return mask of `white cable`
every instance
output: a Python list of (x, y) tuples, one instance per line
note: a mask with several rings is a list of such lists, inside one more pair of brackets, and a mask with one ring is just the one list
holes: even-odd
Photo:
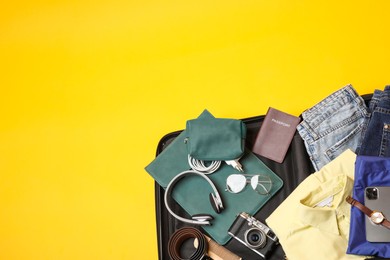
[(188, 155), (188, 162), (191, 168), (196, 171), (206, 174), (210, 174), (214, 172), (219, 169), (220, 165), (221, 165), (221, 161), (211, 161), (210, 165), (208, 166), (205, 165), (204, 161), (196, 159)]

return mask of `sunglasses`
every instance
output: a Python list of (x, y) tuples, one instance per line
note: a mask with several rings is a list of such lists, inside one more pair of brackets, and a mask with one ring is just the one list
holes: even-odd
[(226, 191), (230, 192), (231, 193), (238, 193), (242, 191), (246, 186), (246, 185), (250, 183), (251, 187), (258, 193), (262, 195), (268, 195), (270, 192), (272, 188), (272, 182), (269, 176), (263, 175), (236, 174), (232, 174), (230, 175), (229, 175), (226, 181)]

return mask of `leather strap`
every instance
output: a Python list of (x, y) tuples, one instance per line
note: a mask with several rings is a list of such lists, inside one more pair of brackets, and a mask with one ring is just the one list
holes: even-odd
[(371, 215), (373, 212), (373, 211), (362, 204), (356, 200), (354, 199), (350, 196), (349, 195), (346, 199), (347, 202), (353, 206), (357, 207), (360, 210), (366, 215), (369, 217), (371, 217)]
[[(351, 204), (351, 205), (356, 207), (360, 210), (366, 215), (370, 218), (373, 212), (375, 212), (368, 208), (364, 205), (359, 202), (351, 197), (352, 196), (348, 196), (346, 199), (347, 202)], [(389, 221), (385, 218), (381, 225), (389, 229), (390, 229), (390, 221)]]
[(385, 220), (380, 224), (389, 229), (390, 229), (390, 221), (387, 220), (387, 219), (383, 219)]
[(176, 231), (170, 238), (168, 244), (168, 252), (171, 259), (176, 260), (185, 260), (180, 255), (180, 249), (184, 241), (190, 238), (194, 238), (198, 240), (198, 245), (194, 253), (190, 256), (189, 260), (203, 260), (210, 259), (207, 255), (208, 247), (208, 243), (204, 235), (198, 229), (190, 227), (185, 227)]

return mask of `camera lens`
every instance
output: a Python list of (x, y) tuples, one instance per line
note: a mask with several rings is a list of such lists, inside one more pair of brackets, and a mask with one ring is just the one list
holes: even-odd
[(248, 246), (255, 249), (264, 247), (266, 243), (266, 237), (265, 233), (261, 230), (256, 228), (252, 228), (248, 230), (247, 230), (245, 234), (245, 241)]
[(255, 243), (259, 241), (260, 237), (258, 234), (251, 234), (250, 237), (249, 241), (254, 242)]
[(371, 200), (375, 200), (378, 199), (378, 189), (374, 187), (367, 187), (365, 191), (366, 191), (366, 195), (367, 199)]

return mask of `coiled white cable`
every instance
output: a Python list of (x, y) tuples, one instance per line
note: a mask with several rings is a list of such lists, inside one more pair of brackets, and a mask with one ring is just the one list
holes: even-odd
[(206, 166), (205, 162), (201, 160), (196, 159), (188, 155), (188, 162), (191, 168), (196, 171), (206, 174), (210, 174), (214, 172), (219, 169), (220, 165), (221, 165), (221, 161), (211, 161), (210, 165), (208, 166)]

